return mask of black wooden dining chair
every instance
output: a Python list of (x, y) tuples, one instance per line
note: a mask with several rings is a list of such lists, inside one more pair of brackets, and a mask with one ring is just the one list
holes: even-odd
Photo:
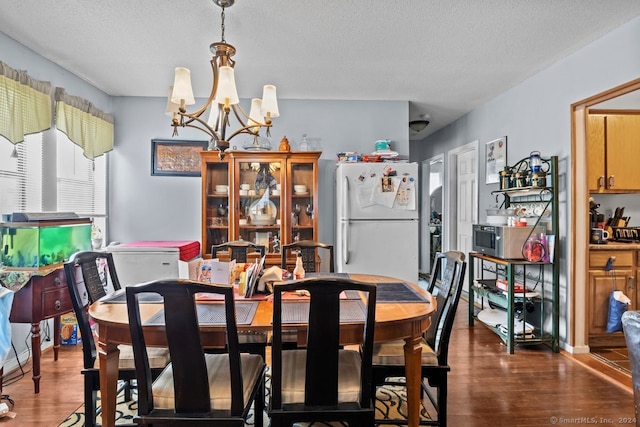
[(218, 252), (228, 252), (229, 258), (231, 260), (235, 260), (239, 263), (246, 263), (248, 254), (253, 253), (259, 254), (260, 258), (266, 254), (266, 249), (264, 245), (258, 245), (252, 242), (241, 240), (236, 240), (216, 245), (212, 245), (211, 252), (212, 258), (218, 258)]
[[(97, 353), (93, 332), (87, 311), (89, 305), (109, 293), (120, 290), (120, 285), (111, 253), (105, 252), (82, 251), (73, 254), (64, 266), (66, 280), (82, 341), (83, 361), (84, 392), (85, 426), (92, 427), (97, 425), (97, 393), (100, 389), (99, 374), (99, 368), (96, 363)], [(133, 358), (133, 350), (131, 346), (119, 345), (119, 374), (118, 379), (122, 381), (122, 387), (125, 393), (125, 401), (131, 401), (131, 381), (135, 379), (135, 372)], [(153, 348), (151, 352), (151, 363), (153, 374), (157, 376), (169, 361), (169, 353), (167, 348)]]
[[(272, 427), (291, 426), (294, 422), (315, 421), (347, 421), (350, 426), (372, 426), (374, 421), (374, 408), (371, 395), (371, 362), (375, 321), (376, 285), (343, 278), (310, 278), (274, 285), (273, 337), (271, 391), (269, 412)], [(302, 290), (309, 291), (308, 317), (301, 315), (304, 319), (308, 319), (307, 332), (307, 345), (305, 349), (284, 350), (282, 344), (282, 331), (288, 321), (284, 310), (298, 314), (292, 303), (282, 301), (282, 292)], [(340, 328), (341, 316), (348, 316), (359, 311), (361, 318), (342, 319), (348, 322), (363, 322), (362, 351), (343, 349), (340, 345)], [(340, 293), (347, 290), (357, 290), (367, 295), (366, 304), (349, 309), (342, 308)]]
[[(242, 426), (249, 416), (252, 403), (255, 408), (255, 425), (261, 427), (263, 423), (265, 361), (260, 355), (240, 353), (235, 311), (233, 286), (209, 284), (187, 280), (159, 280), (127, 287), (126, 292), (128, 313), (138, 385), (138, 412), (134, 419), (140, 425), (156, 425), (167, 424), (179, 426), (193, 425)], [(163, 315), (160, 321), (165, 326), (158, 333), (165, 333), (172, 362), (154, 381), (150, 372), (148, 349), (145, 344), (139, 302), (143, 293), (156, 293), (163, 296)], [(224, 313), (221, 325), (225, 325), (226, 352), (213, 354), (205, 352), (201, 340), (199, 318), (196, 300), (196, 293), (216, 293), (224, 296)]]
[[(249, 254), (255, 254), (261, 257), (265, 255), (266, 251), (265, 246), (256, 244), (245, 240), (237, 240), (217, 245), (213, 245), (211, 250), (212, 258), (218, 258), (218, 252), (227, 252), (230, 259), (234, 259), (239, 263), (246, 263)], [(248, 330), (240, 332), (239, 339), (242, 351), (259, 354), (264, 358), (266, 357), (266, 348), (268, 344), (269, 338), (267, 333), (262, 331), (257, 331)]]
[(316, 264), (318, 253), (318, 251), (323, 250), (328, 253), (328, 271), (333, 273), (335, 269), (334, 262), (334, 249), (333, 245), (323, 243), (311, 240), (303, 240), (282, 246), (281, 255), (281, 268), (287, 270), (287, 256), (296, 251), (300, 252), (302, 256), (303, 266), (306, 272), (317, 272)]
[[(457, 251), (450, 251), (436, 255), (428, 289), (434, 296), (437, 304), (429, 329), (423, 334), (421, 345), (422, 355), (421, 359), (422, 393), (427, 395), (436, 412), (436, 418), (421, 419), (420, 424), (447, 427), (447, 376), (450, 369), (448, 362), (448, 346), (455, 316), (463, 285), (466, 266), (464, 253)], [(374, 344), (372, 364), (373, 375), (372, 392), (374, 396), (378, 385), (404, 385), (405, 366), (404, 353), (405, 340), (388, 341)], [(397, 420), (383, 419), (380, 424), (407, 425), (407, 420)], [(435, 395), (431, 389), (436, 388)], [(428, 382), (429, 386), (425, 383), (425, 378)]]

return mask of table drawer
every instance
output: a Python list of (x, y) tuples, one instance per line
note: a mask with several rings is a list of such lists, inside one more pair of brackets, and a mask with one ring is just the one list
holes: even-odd
[(43, 292), (42, 297), (42, 312), (43, 318), (53, 317), (73, 310), (69, 293), (68, 288), (64, 287), (60, 289)]
[(42, 291), (55, 290), (63, 289), (67, 290), (64, 270), (65, 269), (61, 268), (41, 278), (42, 280)]

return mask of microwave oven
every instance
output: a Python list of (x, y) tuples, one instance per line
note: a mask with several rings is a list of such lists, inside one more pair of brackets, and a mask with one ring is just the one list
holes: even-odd
[(516, 227), (512, 226), (474, 224), (472, 233), (473, 241), (472, 249), (476, 252), (505, 259), (524, 259), (522, 252), (523, 245), (530, 236), (534, 236), (545, 231), (545, 227), (539, 225), (532, 232), (533, 226)]

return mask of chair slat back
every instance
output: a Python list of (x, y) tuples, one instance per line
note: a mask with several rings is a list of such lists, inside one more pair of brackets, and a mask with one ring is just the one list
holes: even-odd
[[(121, 288), (117, 275), (112, 254), (107, 252), (82, 251), (74, 254), (63, 265), (67, 285), (71, 298), (72, 304), (82, 339), (83, 359), (84, 369), (93, 368), (97, 356), (97, 352), (94, 338), (88, 315), (88, 306), (107, 294), (105, 288), (110, 280), (114, 291)], [(100, 261), (104, 269), (102, 278), (97, 266)]]
[(151, 372), (143, 332), (143, 327), (140, 316), (139, 295), (150, 291), (163, 296), (165, 332), (171, 358), (175, 395), (175, 408), (177, 414), (204, 413), (211, 411), (208, 374), (200, 334), (195, 294), (200, 292), (215, 293), (224, 295), (226, 329), (231, 380), (232, 414), (238, 416), (243, 410), (243, 391), (233, 290), (231, 286), (217, 285), (205, 285), (199, 282), (184, 280), (158, 280), (126, 287), (127, 304), (139, 392), (139, 414), (147, 414), (154, 409)]
[(239, 263), (247, 263), (247, 256), (250, 250), (253, 252), (259, 253), (261, 257), (265, 255), (266, 249), (264, 245), (258, 245), (254, 243), (242, 240), (237, 240), (217, 245), (213, 245), (211, 250), (212, 258), (216, 258), (219, 251), (220, 252), (229, 252), (229, 260), (235, 260)]
[(311, 240), (303, 240), (282, 246), (281, 257), (281, 268), (287, 269), (287, 257), (297, 250), (301, 252), (303, 265), (305, 272), (316, 272), (316, 258), (318, 254), (318, 250), (323, 250), (327, 251), (329, 257), (328, 264), (328, 272), (335, 272), (334, 253), (334, 247), (331, 245)]
[(457, 251), (450, 251), (439, 254), (436, 258), (431, 280), (431, 292), (437, 292), (436, 299), (437, 308), (432, 317), (432, 322), (425, 334), (425, 340), (435, 351), (440, 364), (446, 364), (448, 344), (452, 328), (455, 313), (462, 290), (466, 265), (464, 253)]
[(366, 294), (366, 318), (363, 328), (363, 339), (360, 406), (370, 407), (371, 364), (373, 348), (373, 335), (375, 323), (376, 285), (343, 278), (324, 278), (318, 277), (277, 284), (274, 289), (273, 339), (272, 356), (272, 387), (271, 391), (272, 407), (277, 408), (282, 405), (282, 334), (283, 330), (282, 313), (283, 305), (282, 292), (305, 290), (309, 292), (310, 298), (307, 339), (305, 381), (305, 405), (309, 407), (316, 406), (335, 406), (338, 401), (338, 361), (340, 345), (340, 293), (346, 290), (357, 290)]

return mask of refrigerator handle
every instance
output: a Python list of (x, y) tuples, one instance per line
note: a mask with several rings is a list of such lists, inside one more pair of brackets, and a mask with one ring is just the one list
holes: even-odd
[(350, 212), (349, 211), (349, 192), (350, 192), (348, 176), (344, 176), (344, 186), (343, 197), (342, 204), (341, 202), (343, 212), (342, 213), (342, 219), (347, 220), (349, 219)]
[(343, 229), (343, 234), (342, 232), (343, 240), (339, 243), (343, 245), (342, 246), (343, 262), (345, 265), (349, 263), (349, 245), (348, 241), (349, 237), (349, 222), (347, 221), (343, 221), (341, 222), (341, 226)]
[(349, 263), (349, 204), (350, 201), (349, 198), (349, 183), (348, 176), (344, 176), (344, 187), (342, 202), (342, 220), (341, 225), (343, 228), (343, 234), (342, 232), (343, 240), (341, 243), (343, 246), (342, 255), (343, 253), (343, 262), (345, 265)]

